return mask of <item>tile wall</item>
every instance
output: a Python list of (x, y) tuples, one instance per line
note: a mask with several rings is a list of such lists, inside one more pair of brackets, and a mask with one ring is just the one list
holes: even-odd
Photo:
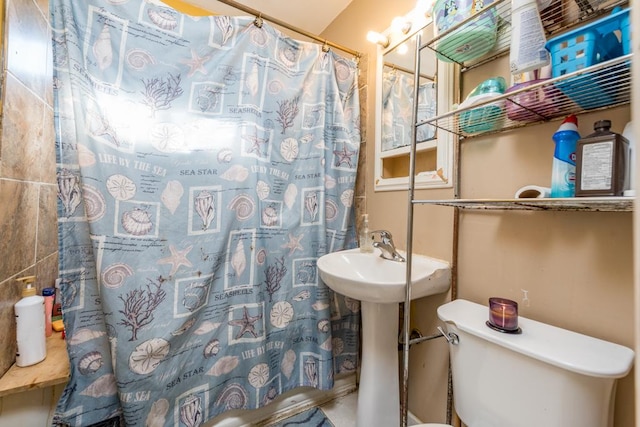
[(44, 287), (53, 286), (57, 273), (58, 254), (57, 249), (55, 158), (53, 118), (51, 48), (48, 23), (48, 0), (5, 0), (0, 2), (5, 7), (2, 77), (2, 109), (0, 141), (0, 322), (3, 326), (0, 330), (0, 374), (5, 373), (15, 360), (15, 323), (13, 315), (13, 305), (21, 298), (21, 285), (14, 279), (27, 275), (36, 275), (38, 292)]
[(362, 215), (367, 212), (366, 205), (366, 173), (367, 161), (366, 163), (367, 131), (366, 124), (368, 121), (367, 110), (368, 90), (368, 75), (369, 57), (366, 53), (359, 59), (358, 68), (359, 73), (358, 80), (358, 85), (360, 100), (360, 119), (361, 141), (358, 162), (358, 168), (355, 191), (354, 197), (355, 197), (354, 203), (357, 229), (359, 231), (362, 224)]

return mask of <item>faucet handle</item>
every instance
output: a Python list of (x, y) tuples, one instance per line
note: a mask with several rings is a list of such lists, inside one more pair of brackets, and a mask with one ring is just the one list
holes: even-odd
[(392, 235), (390, 231), (384, 230), (379, 230), (373, 231), (370, 233), (372, 237), (375, 241), (375, 236), (379, 236), (379, 239), (384, 242), (388, 242), (392, 241)]
[(381, 250), (380, 256), (383, 258), (401, 262), (404, 262), (405, 260), (397, 251), (394, 244), (391, 233), (386, 230), (377, 230), (370, 233), (373, 241), (373, 246)]

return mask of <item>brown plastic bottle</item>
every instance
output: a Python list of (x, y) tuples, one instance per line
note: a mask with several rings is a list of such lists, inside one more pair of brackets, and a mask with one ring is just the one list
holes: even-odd
[(628, 152), (628, 140), (621, 135), (610, 131), (611, 125), (611, 120), (601, 120), (594, 123), (595, 132), (577, 141), (576, 156), (576, 176), (575, 197), (608, 196), (619, 196), (623, 195)]

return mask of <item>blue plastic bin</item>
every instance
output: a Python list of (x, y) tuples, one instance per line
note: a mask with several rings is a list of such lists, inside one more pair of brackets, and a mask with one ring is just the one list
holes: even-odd
[[(552, 77), (559, 77), (629, 53), (631, 49), (630, 38), (631, 29), (630, 24), (629, 9), (615, 8), (610, 15), (595, 21), (589, 24), (549, 40), (546, 45), (551, 55)], [(556, 83), (555, 86), (585, 110), (615, 104), (618, 100), (618, 94), (609, 88), (616, 79), (615, 73), (599, 71), (578, 76)], [(604, 79), (603, 74), (607, 74), (608, 80)], [(620, 73), (624, 70), (619, 67)]]

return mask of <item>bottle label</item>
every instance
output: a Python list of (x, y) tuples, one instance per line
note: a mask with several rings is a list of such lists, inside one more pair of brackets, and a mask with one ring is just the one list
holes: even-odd
[(560, 160), (554, 157), (553, 166), (553, 170), (551, 190), (551, 197), (574, 197), (575, 193), (575, 167), (569, 163)]
[(575, 166), (576, 158), (576, 152), (575, 154), (576, 145), (574, 142), (573, 144), (567, 143), (557, 143), (556, 148), (554, 153), (554, 157), (559, 160), (570, 164)]
[(582, 155), (581, 180), (580, 190), (610, 190), (612, 187), (613, 161), (613, 141), (604, 142), (588, 144), (584, 145)]
[(543, 26), (536, 6), (534, 1), (533, 7), (528, 7), (523, 10), (516, 11), (514, 17), (516, 24), (512, 28), (511, 58), (510, 63), (511, 73), (515, 74), (542, 67), (548, 64), (550, 60), (548, 51), (545, 48), (546, 39)]

